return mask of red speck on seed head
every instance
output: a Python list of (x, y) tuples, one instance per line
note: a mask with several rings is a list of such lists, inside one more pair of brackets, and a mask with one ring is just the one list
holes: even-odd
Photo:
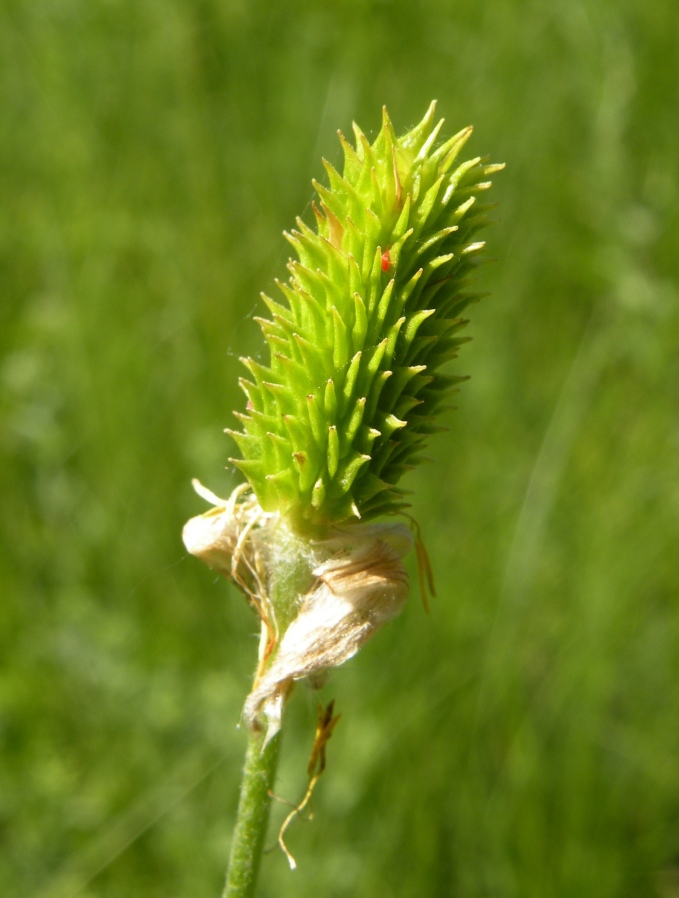
[(384, 273), (388, 272), (390, 265), (390, 259), (389, 252), (388, 248), (382, 253), (381, 260), (381, 268)]

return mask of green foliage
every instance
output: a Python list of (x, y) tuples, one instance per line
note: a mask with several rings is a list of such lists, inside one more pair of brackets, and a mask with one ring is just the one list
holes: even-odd
[(258, 319), (271, 353), (269, 367), (244, 358), (253, 380), (240, 382), (248, 398), (247, 414), (238, 414), (245, 432), (232, 432), (245, 460), (232, 460), (247, 475), (265, 511), (281, 510), (296, 526), (325, 525), (397, 511), (407, 505), (395, 484), (415, 463), (427, 436), (438, 429), (434, 416), (454, 385), (465, 378), (445, 376), (438, 369), (453, 357), (463, 340), (457, 335), (467, 322), (460, 315), (475, 296), (467, 289), (483, 243), (473, 239), (486, 220), (486, 208), (476, 202), (478, 194), (490, 186), (488, 176), (503, 166), (484, 164), (479, 157), (453, 167), (472, 129), (467, 128), (436, 147), (442, 121), (435, 125), (435, 102), (421, 122), (398, 140), (385, 107), (381, 129), (372, 146), (355, 124), (356, 148), (339, 133), (345, 160), (343, 176), (326, 161), (329, 189), (314, 181), (320, 207), (313, 203), (317, 231), (297, 218), (298, 230), (286, 234), (299, 259), (289, 263), (290, 281), (278, 285), (287, 303), (285, 307), (264, 295), (272, 319)]
[[(164, 898), (220, 894), (246, 737), (236, 727), (256, 653), (253, 617), (240, 595), (183, 552), (179, 535), (185, 519), (204, 510), (189, 486), (194, 475), (225, 496), (239, 475), (221, 468), (230, 443), (219, 428), (240, 405), (238, 355), (258, 356), (262, 336), (251, 320), (254, 296), (286, 271), (279, 234), (305, 205), (321, 155), (341, 165), (335, 130), (357, 119), (373, 141), (384, 102), (402, 134), (435, 95), (449, 122), (475, 122), (479, 143), (509, 165), (493, 189), (501, 213), (492, 234), (496, 263), (481, 267), (479, 288), (493, 293), (476, 307), (460, 363), (470, 376), (431, 451), (433, 463), (410, 474), (413, 507), (432, 559), (439, 594), (428, 617), (416, 600), (322, 691), (343, 716), (328, 747), (328, 766), (314, 794), (314, 820), (293, 825), (286, 838), (300, 866), (293, 875), (277, 849), (264, 856), (260, 898), (546, 898), (675, 898), (679, 837), (679, 255), (677, 6), (667, 0), (495, 0), (492, 5), (465, 3), (159, 0), (8, 0), (0, 5), (0, 173), (3, 202), (0, 231), (0, 895), (15, 898)], [(289, 708), (277, 795), (294, 802), (303, 796), (317, 700), (300, 685)], [(269, 848), (289, 807), (275, 801)]]

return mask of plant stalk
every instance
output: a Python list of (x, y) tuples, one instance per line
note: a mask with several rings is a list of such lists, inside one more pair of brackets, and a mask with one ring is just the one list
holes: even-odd
[(264, 733), (250, 733), (244, 766), (238, 810), (231, 848), (229, 864), (223, 898), (252, 898), (255, 894), (262, 853), (268, 825), (271, 802), (271, 794), (274, 784), (278, 762), (281, 738), (280, 732), (263, 749)]
[[(266, 729), (250, 733), (243, 771), (240, 796), (223, 898), (254, 898), (270, 813), (271, 795), (274, 785), (280, 749), (281, 733), (276, 734), (264, 747)], [(270, 554), (267, 562), (269, 598), (274, 609), (280, 638), (297, 612), (300, 597), (306, 594), (313, 582), (309, 557), (309, 543), (295, 535), (280, 521), (271, 534)]]

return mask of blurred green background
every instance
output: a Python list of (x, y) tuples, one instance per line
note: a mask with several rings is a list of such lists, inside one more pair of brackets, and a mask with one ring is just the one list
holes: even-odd
[[(492, 3), (190, 0), (6, 0), (0, 6), (0, 659), (0, 894), (20, 898), (216, 896), (222, 886), (245, 738), (236, 726), (256, 654), (255, 623), (241, 596), (184, 552), (179, 533), (186, 518), (205, 509), (189, 487), (193, 475), (223, 495), (237, 480), (224, 466), (234, 447), (222, 432), (244, 400), (237, 388), (238, 355), (261, 352), (262, 339), (249, 317), (288, 259), (281, 230), (309, 205), (322, 154), (339, 163), (338, 127), (348, 133), (353, 118), (374, 135), (386, 102), (398, 132), (416, 123), (435, 96), (449, 135), (470, 122), (477, 127), (468, 150), (508, 163), (494, 189), (499, 221), (486, 235), (496, 262), (481, 273), (491, 297), (471, 311), (473, 340), (454, 369), (473, 376), (429, 452), (434, 461), (409, 481), (440, 591), (428, 618), (415, 593), (405, 613), (330, 681), (321, 697), (334, 697), (344, 717), (328, 748), (329, 767), (314, 796), (314, 821), (294, 825), (287, 838), (301, 868), (292, 874), (278, 849), (264, 858), (261, 898), (415, 898), (679, 896), (679, 338), (677, 152), (679, 145), (679, 64), (676, 8), (667, 0), (496, 0)], [(300, 687), (291, 705), (278, 792), (288, 800), (303, 796), (317, 697)], [(288, 808), (279, 804), (270, 841)]]

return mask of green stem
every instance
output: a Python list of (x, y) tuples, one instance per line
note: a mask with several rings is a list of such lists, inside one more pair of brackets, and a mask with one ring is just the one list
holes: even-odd
[[(250, 734), (243, 772), (240, 797), (230, 856), (228, 872), (223, 898), (254, 898), (263, 848), (268, 826), (271, 798), (277, 768), (281, 738), (280, 732), (264, 747), (265, 731)], [(272, 534), (270, 552), (268, 578), (269, 599), (274, 607), (280, 638), (297, 612), (300, 596), (305, 595), (313, 581), (309, 559), (309, 547), (307, 542), (292, 533), (281, 521)]]
[(229, 865), (223, 898), (252, 898), (255, 893), (261, 858), (268, 826), (271, 798), (277, 768), (281, 738), (279, 733), (263, 749), (264, 733), (250, 734), (243, 772), (239, 804), (231, 849)]

